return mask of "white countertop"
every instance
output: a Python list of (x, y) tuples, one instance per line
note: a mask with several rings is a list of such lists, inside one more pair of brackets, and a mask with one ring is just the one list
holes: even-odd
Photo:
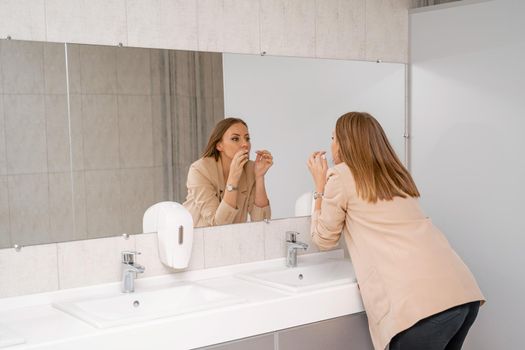
[[(26, 343), (3, 347), (0, 338), (0, 348), (12, 350), (31, 349), (91, 349), (114, 349), (118, 348), (135, 349), (153, 348), (157, 350), (168, 349), (172, 350), (197, 348), (332, 318), (364, 311), (356, 282), (308, 292), (289, 293), (236, 278), (235, 273), (284, 263), (284, 258), (187, 272), (136, 280), (136, 291), (163, 286), (168, 286), (181, 281), (198, 281), (199, 285), (209, 287), (235, 295), (246, 302), (213, 309), (168, 317), (105, 329), (96, 328), (51, 306), (53, 302), (74, 298), (119, 292), (121, 283), (114, 283), (18, 297), (0, 299), (0, 320), (16, 338), (23, 338)], [(343, 250), (304, 255), (298, 258), (299, 264), (327, 258), (343, 258)]]

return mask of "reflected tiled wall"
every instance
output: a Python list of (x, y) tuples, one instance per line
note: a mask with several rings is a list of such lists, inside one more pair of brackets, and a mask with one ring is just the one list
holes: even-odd
[(65, 45), (61, 44), (0, 40), (0, 248), (15, 244), (28, 245), (142, 232), (142, 214), (150, 205), (163, 200), (183, 201), (186, 194), (185, 182), (189, 166), (198, 156), (213, 125), (224, 117), (221, 54), (72, 44), (67, 45), (68, 81), (66, 77)]
[[(137, 278), (143, 278), (192, 270), (196, 270), (285, 257), (285, 231), (292, 230), (300, 232), (298, 239), (309, 244), (308, 250), (297, 254), (308, 254), (318, 252), (317, 248), (310, 240), (310, 216), (285, 219), (275, 220), (268, 223), (263, 222), (249, 223), (195, 229), (193, 246), (189, 267), (184, 270), (174, 270), (164, 266), (159, 260), (156, 234), (145, 234), (133, 235), (126, 239), (122, 237), (113, 237), (26, 247), (17, 252), (13, 249), (0, 249), (0, 298), (105, 283), (121, 281), (120, 255), (122, 250), (136, 250), (141, 252), (137, 262), (146, 267), (146, 271)], [(33, 268), (38, 265), (38, 269)]]

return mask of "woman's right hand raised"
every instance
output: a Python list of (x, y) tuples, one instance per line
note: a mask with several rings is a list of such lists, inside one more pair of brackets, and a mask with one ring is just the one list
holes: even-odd
[(321, 192), (324, 190), (324, 186), (326, 182), (326, 177), (328, 169), (328, 164), (325, 156), (326, 152), (322, 151), (313, 152), (308, 159), (307, 165), (312, 175), (313, 180), (317, 191)]
[(244, 165), (248, 162), (249, 158), (249, 150), (243, 149), (236, 153), (232, 159), (230, 166), (228, 183), (232, 183), (237, 184), (242, 174)]

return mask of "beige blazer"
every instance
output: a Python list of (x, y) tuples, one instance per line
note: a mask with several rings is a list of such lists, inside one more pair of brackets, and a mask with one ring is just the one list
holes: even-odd
[(322, 249), (334, 248), (343, 232), (355, 270), (362, 299), (368, 318), (370, 332), (375, 350), (383, 350), (388, 345), (392, 337), (415, 324), (422, 319), (454, 306), (473, 301), (484, 301), (484, 298), (471, 272), (449, 244), (445, 237), (422, 211), (417, 199), (396, 197), (390, 201), (379, 201), (375, 204), (367, 202), (357, 196), (355, 182), (350, 169), (344, 162), (328, 170), (325, 192), (320, 210), (313, 213), (311, 225), (312, 240)]
[(224, 178), (221, 160), (217, 161), (212, 157), (206, 157), (198, 160), (191, 165), (187, 179), (188, 194), (186, 200), (183, 204), (190, 212), (193, 218), (195, 227), (229, 224), (246, 222), (249, 212), (251, 221), (260, 221), (264, 219), (270, 219), (271, 214), (270, 205), (263, 208), (258, 207), (254, 204), (255, 198), (255, 185), (254, 162), (250, 161), (246, 164), (238, 185), (237, 204), (237, 208), (233, 208), (222, 200), (226, 185)]

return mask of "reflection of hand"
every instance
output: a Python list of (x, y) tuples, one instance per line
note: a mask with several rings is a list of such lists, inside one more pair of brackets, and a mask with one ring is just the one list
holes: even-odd
[(249, 153), (247, 149), (242, 149), (235, 154), (231, 162), (229, 174), (228, 183), (232, 183), (237, 184), (242, 174), (244, 165), (248, 162)]
[(255, 171), (255, 177), (258, 178), (264, 177), (264, 176), (268, 170), (273, 164), (273, 157), (269, 151), (265, 150), (260, 150), (262, 151), (256, 151), (256, 157), (254, 169)]
[(321, 192), (324, 190), (324, 186), (326, 181), (326, 177), (328, 166), (325, 154), (327, 152), (321, 151), (316, 152), (312, 153), (308, 160), (307, 164), (309, 169), (311, 173), (315, 184), (316, 190)]

